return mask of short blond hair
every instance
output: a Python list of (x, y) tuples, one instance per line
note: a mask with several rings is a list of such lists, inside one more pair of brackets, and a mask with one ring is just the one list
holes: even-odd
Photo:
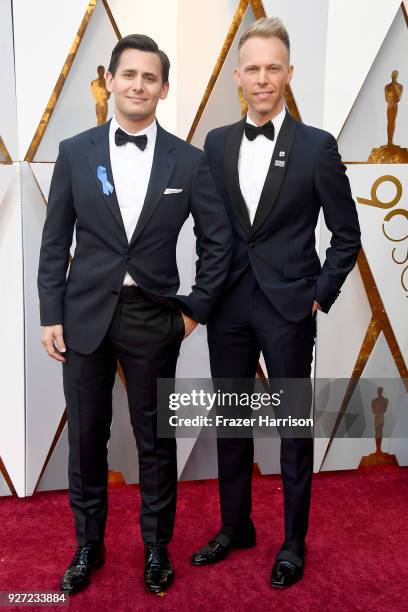
[(240, 38), (238, 46), (238, 52), (248, 39), (255, 37), (271, 38), (274, 37), (282, 41), (286, 47), (290, 57), (290, 44), (289, 35), (284, 25), (280, 19), (275, 17), (264, 17), (250, 24), (250, 25)]

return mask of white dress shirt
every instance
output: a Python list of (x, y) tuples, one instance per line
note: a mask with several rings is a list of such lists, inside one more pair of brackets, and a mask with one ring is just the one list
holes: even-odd
[[(285, 117), (286, 111), (285, 106), (282, 111), (274, 118), (272, 122), (275, 130), (275, 136), (273, 141), (262, 135), (257, 136), (252, 142), (243, 133), (238, 161), (238, 167), (240, 188), (248, 210), (251, 224), (253, 223), (262, 190), (264, 185), (279, 132)], [(247, 124), (257, 125), (247, 114)]]
[[(115, 132), (119, 127), (125, 132), (130, 134), (119, 125), (114, 115), (110, 123), (109, 138), (110, 156), (114, 186), (128, 240), (130, 242), (143, 206), (150, 177), (157, 132), (156, 119), (147, 127), (133, 135), (147, 135), (147, 145), (144, 151), (140, 150), (134, 143), (129, 143), (119, 146), (115, 145)], [(127, 271), (122, 285), (137, 285), (131, 277)]]

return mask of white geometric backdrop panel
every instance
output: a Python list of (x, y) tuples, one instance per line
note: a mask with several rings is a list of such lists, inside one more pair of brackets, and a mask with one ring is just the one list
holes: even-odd
[[(393, 69), (399, 70), (399, 80), (407, 89), (408, 13), (399, 0), (192, 0), (44, 0), (37, 2), (3, 0), (0, 4), (0, 69), (3, 84), (0, 119), (0, 277), (3, 297), (0, 302), (0, 372), (7, 372), (0, 384), (0, 495), (31, 495), (34, 491), (67, 488), (67, 427), (60, 366), (47, 357), (41, 346), (36, 278), (39, 249), (51, 177), (60, 139), (97, 124), (91, 85), (99, 65), (107, 67), (111, 50), (119, 36), (139, 31), (151, 35), (168, 54), (171, 62), (169, 98), (159, 104), (158, 118), (164, 127), (201, 148), (208, 130), (240, 119), (241, 105), (231, 74), (237, 63), (237, 38), (249, 23), (261, 15), (279, 16), (288, 27), (291, 38), (291, 61), (296, 67), (287, 106), (306, 123), (327, 129), (338, 137), (340, 149), (346, 162), (366, 162), (371, 149), (386, 143), (386, 108), (383, 91)], [(358, 204), (366, 256), (349, 276), (328, 317), (319, 314), (315, 370), (316, 376), (331, 379), (344, 378), (344, 393), (354, 371), (366, 377), (405, 376), (408, 353), (406, 302), (395, 300), (397, 265), (389, 269), (390, 246), (378, 235), (385, 211)], [(114, 388), (114, 413), (109, 450), (109, 469), (120, 473), (126, 482), (138, 482), (137, 453), (130, 425), (124, 381), (118, 372)], [(315, 469), (355, 469), (363, 456), (372, 452), (374, 442), (326, 438), (315, 442)], [(200, 438), (181, 440), (178, 446), (179, 476), (182, 480), (217, 476), (215, 440)], [(182, 345), (177, 371), (179, 377), (208, 377), (210, 373), (205, 327), (201, 326)], [(404, 184), (400, 208), (407, 210), (406, 174), (403, 166), (385, 166), (349, 163), (348, 169), (354, 196), (369, 197), (372, 181), (388, 172)], [(182, 293), (188, 290), (194, 279), (195, 255), (192, 221), (188, 218), (179, 237), (177, 253)], [(255, 446), (255, 459), (263, 473), (279, 473), (279, 441), (259, 438)], [(408, 94), (405, 90), (399, 106), (394, 142), (404, 147), (408, 145)], [(406, 440), (384, 440), (384, 450), (396, 454), (401, 465), (408, 465)], [(407, 428), (408, 411), (398, 410), (396, 401), (388, 419)], [(407, 220), (401, 215), (388, 221), (390, 232), (403, 232)], [(318, 237), (322, 261), (330, 236), (323, 222)], [(109, 100), (109, 118), (114, 100)]]

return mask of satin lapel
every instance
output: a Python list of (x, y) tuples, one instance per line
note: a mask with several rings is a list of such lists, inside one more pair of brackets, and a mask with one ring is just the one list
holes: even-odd
[(257, 231), (269, 215), (278, 196), (285, 174), (288, 164), (291, 150), (295, 135), (297, 125), (297, 121), (287, 112), (280, 130), (275, 146), (274, 151), (265, 181), (251, 230), (251, 236)]
[(174, 157), (169, 153), (174, 147), (167, 132), (158, 124), (156, 140), (151, 172), (147, 191), (142, 210), (130, 242), (131, 245), (140, 234), (157, 206), (165, 190), (168, 186), (176, 164)]
[(100, 180), (97, 177), (97, 170), (98, 166), (102, 166), (106, 168), (107, 176), (107, 180), (114, 186), (113, 176), (110, 159), (109, 140), (109, 131), (110, 121), (97, 128), (90, 138), (90, 144), (86, 155), (90, 170), (97, 190), (104, 203), (116, 220), (127, 242), (126, 232), (116, 194), (115, 186), (112, 193), (108, 195), (104, 194)]
[(240, 223), (248, 233), (251, 229), (251, 225), (247, 207), (240, 188), (238, 166), (238, 162), (240, 147), (246, 120), (246, 116), (240, 121), (233, 125), (227, 139), (224, 155), (224, 172), (226, 189), (233, 209)]

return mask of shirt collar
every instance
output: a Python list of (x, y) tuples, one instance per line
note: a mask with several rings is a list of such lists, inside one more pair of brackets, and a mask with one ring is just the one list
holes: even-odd
[[(274, 140), (276, 141), (279, 132), (284, 120), (286, 113), (286, 107), (284, 106), (281, 112), (272, 120), (271, 120), (274, 126), (275, 132), (275, 138)], [(256, 124), (251, 118), (249, 114), (247, 114), (246, 119), (246, 123), (256, 126)]]
[(118, 122), (114, 114), (111, 120), (110, 129), (110, 133), (113, 138), (115, 133), (118, 128), (123, 130), (127, 134), (137, 136), (141, 135), (146, 134), (147, 138), (147, 142), (146, 151), (154, 142), (156, 137), (157, 131), (157, 122), (155, 117), (150, 125), (135, 133), (132, 133), (124, 129)]

